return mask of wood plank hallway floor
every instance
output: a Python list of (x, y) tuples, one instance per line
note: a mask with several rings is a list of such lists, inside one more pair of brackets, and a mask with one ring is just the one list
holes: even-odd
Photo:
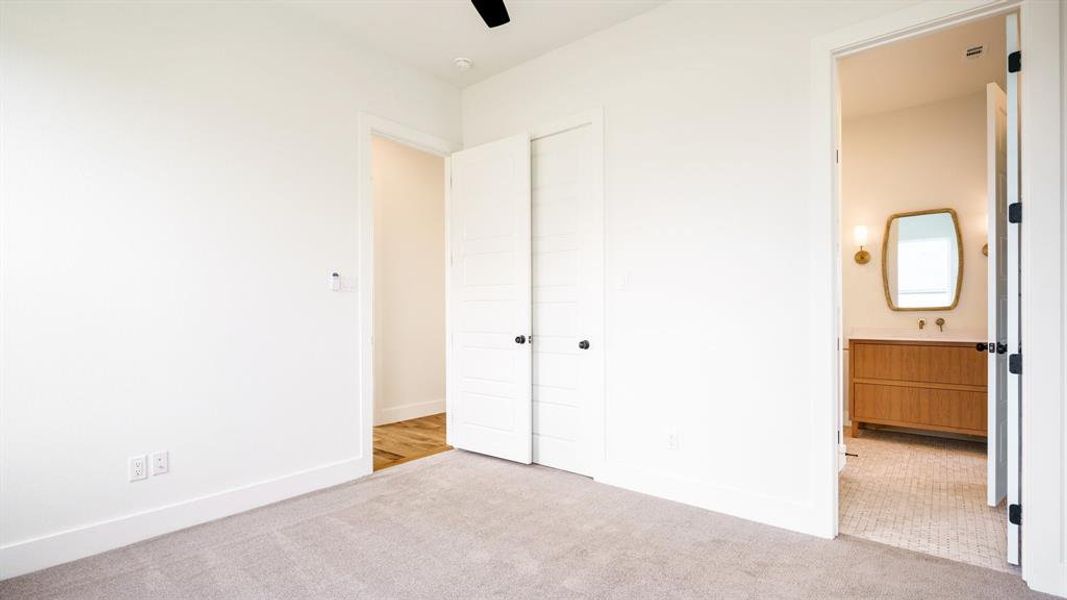
[(452, 449), (446, 442), (446, 417), (445, 412), (428, 416), (374, 427), (374, 470), (376, 471), (407, 462), (440, 453)]

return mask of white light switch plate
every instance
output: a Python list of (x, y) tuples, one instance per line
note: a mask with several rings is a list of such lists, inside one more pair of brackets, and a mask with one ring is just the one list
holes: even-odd
[(154, 476), (164, 474), (169, 472), (169, 452), (165, 451), (156, 452), (151, 455), (151, 474)]

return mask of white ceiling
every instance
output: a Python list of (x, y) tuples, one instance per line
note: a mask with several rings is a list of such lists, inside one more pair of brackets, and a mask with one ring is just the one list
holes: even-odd
[[(846, 119), (919, 105), (962, 96), (982, 90), (987, 83), (996, 81), (1004, 88), (1006, 64), (1005, 51), (1005, 20), (1002, 16), (982, 20), (901, 42), (881, 46), (843, 58), (839, 63), (842, 115)], [(982, 57), (976, 60), (963, 59), (964, 49), (976, 45), (986, 45)]]
[[(295, 9), (339, 27), (363, 44), (460, 87), (469, 85), (535, 57), (645, 12), (665, 1), (657, 0), (505, 0), (512, 22), (493, 29), (487, 28), (469, 0), (309, 0), (288, 4)], [(471, 59), (475, 66), (464, 74), (455, 67), (453, 59), (461, 56)]]

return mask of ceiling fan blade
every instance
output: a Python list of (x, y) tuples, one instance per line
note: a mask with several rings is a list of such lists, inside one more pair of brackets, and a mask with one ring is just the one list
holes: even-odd
[(470, 0), (488, 27), (493, 28), (510, 22), (510, 17), (503, 0)]

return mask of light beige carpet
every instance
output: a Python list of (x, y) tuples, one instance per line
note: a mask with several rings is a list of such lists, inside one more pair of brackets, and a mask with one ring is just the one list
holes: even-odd
[(987, 468), (985, 442), (965, 441), (893, 432), (865, 430), (860, 438), (846, 438), (848, 450), (859, 456), (849, 457), (840, 479), (841, 533), (958, 561), (1009, 572), (1019, 571), (1007, 563), (1007, 519), (1005, 502), (998, 507), (988, 507), (986, 494)]
[(5, 600), (32, 598), (81, 600), (261, 598), (297, 599), (414, 598), (810, 598), (1012, 599), (1045, 597), (1028, 591), (1016, 576), (848, 537), (829, 542), (598, 484), (582, 477), (542, 467), (529, 467), (455, 451), (384, 470), (369, 478), (0, 583), (0, 596)]

